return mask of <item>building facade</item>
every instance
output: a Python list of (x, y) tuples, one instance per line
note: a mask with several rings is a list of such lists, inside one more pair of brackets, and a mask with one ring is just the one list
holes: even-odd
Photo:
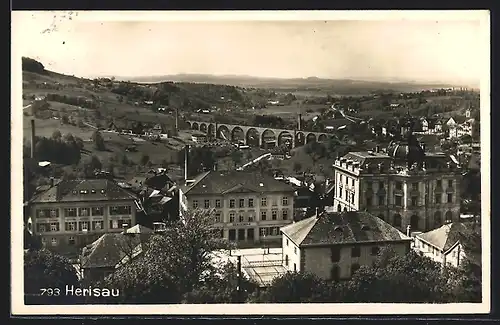
[(385, 152), (351, 152), (336, 160), (333, 166), (335, 177), (334, 210), (339, 211), (367, 211), (386, 221), (405, 233), (410, 225), (411, 231), (425, 231), (439, 227), (445, 223), (459, 220), (460, 214), (460, 186), (461, 172), (459, 167), (446, 154), (425, 152), (425, 147), (419, 143), (411, 133), (408, 139), (404, 139), (391, 143)]
[(362, 266), (372, 266), (382, 248), (389, 247), (398, 254), (405, 255), (410, 249), (411, 239), (384, 221), (368, 213), (353, 211), (355, 212), (327, 213), (314, 216), (281, 228), (282, 233), (283, 265), (287, 270), (297, 272), (309, 272), (328, 280), (348, 280)]
[(112, 181), (105, 179), (91, 179), (87, 180), (69, 180), (61, 182), (33, 198), (30, 204), (30, 211), (32, 232), (40, 237), (43, 245), (53, 251), (70, 254), (77, 253), (81, 248), (97, 239), (104, 233), (121, 232), (124, 228), (136, 225), (136, 212), (140, 207), (136, 196), (122, 188)]
[(203, 209), (214, 212), (215, 218), (215, 226), (220, 228), (220, 236), (231, 241), (250, 244), (265, 241), (279, 240), (281, 234), (279, 230), (281, 226), (291, 223), (293, 219), (295, 189), (288, 184), (279, 181), (270, 176), (256, 172), (234, 171), (210, 171), (200, 175), (180, 188), (179, 194), (180, 216), (190, 210)]

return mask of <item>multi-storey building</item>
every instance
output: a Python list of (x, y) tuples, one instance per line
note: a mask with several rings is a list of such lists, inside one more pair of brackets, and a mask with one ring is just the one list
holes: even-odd
[(119, 186), (113, 181), (105, 179), (88, 179), (86, 180), (65, 180), (34, 197), (30, 203), (32, 233), (41, 237), (42, 243), (50, 249), (62, 253), (77, 253), (84, 246), (94, 241), (104, 233), (111, 232), (119, 232), (136, 224), (136, 211), (140, 208), (137, 197), (133, 194)]
[(199, 175), (182, 186), (179, 191), (180, 209), (180, 216), (193, 209), (203, 209), (215, 212), (215, 226), (221, 229), (220, 236), (231, 241), (253, 243), (268, 240), (279, 240), (281, 235), (278, 228), (292, 222), (293, 218), (295, 189), (290, 185), (279, 181), (270, 176), (258, 172), (236, 171), (209, 171)]
[(411, 238), (407, 236), (381, 219), (366, 212), (353, 211), (349, 212), (322, 213), (280, 228), (282, 233), (283, 265), (288, 271), (303, 272), (310, 272), (324, 279), (341, 280), (349, 279), (361, 266), (372, 266), (382, 248), (389, 247), (398, 254), (405, 255), (410, 249)]
[(367, 211), (388, 222), (405, 233), (409, 225), (413, 231), (424, 231), (436, 228), (446, 223), (459, 220), (460, 212), (460, 186), (461, 172), (459, 166), (448, 156), (442, 153), (434, 153), (426, 152), (424, 145), (420, 144), (410, 129), (405, 138), (391, 142), (386, 151), (351, 152), (336, 160), (333, 166), (335, 175), (334, 209), (338, 211), (352, 211), (356, 210)]

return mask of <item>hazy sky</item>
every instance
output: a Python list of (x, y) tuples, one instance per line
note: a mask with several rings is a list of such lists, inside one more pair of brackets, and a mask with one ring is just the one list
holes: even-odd
[(14, 23), (21, 25), (15, 38), (22, 50), (22, 55), (37, 58), (50, 70), (82, 77), (104, 75), (127, 76), (143, 76), (185, 73), (247, 75), (267, 77), (306, 77), (376, 79), (404, 79), (422, 81), (465, 82), (476, 82), (480, 79), (481, 49), (480, 21), (418, 20), (366, 21), (248, 21), (172, 21), (168, 22), (134, 21), (92, 21), (88, 19), (59, 19), (56, 24), (57, 31), (43, 32), (51, 25), (53, 14), (42, 15), (25, 12)]

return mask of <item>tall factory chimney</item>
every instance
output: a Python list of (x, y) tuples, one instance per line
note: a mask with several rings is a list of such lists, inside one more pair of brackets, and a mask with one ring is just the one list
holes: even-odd
[(189, 153), (190, 145), (188, 144), (186, 144), (185, 149), (185, 160), (184, 164), (185, 174), (185, 181), (186, 185), (189, 179), (188, 177), (189, 177), (188, 169), (189, 163)]
[(32, 160), (34, 158), (35, 142), (35, 134), (36, 136), (35, 127), (35, 120), (33, 119), (31, 119), (31, 156)]
[(301, 116), (302, 116), (300, 112), (298, 115), (298, 124), (297, 128), (298, 126), (298, 131), (301, 131), (301, 120), (302, 120)]
[(176, 106), (175, 111), (175, 134), (177, 135), (179, 130), (179, 126), (178, 122), (179, 124), (178, 117), (178, 109)]

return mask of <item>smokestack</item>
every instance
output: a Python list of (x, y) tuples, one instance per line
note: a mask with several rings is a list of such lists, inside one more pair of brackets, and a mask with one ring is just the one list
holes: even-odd
[(300, 132), (301, 128), (301, 113), (299, 113), (298, 116), (298, 129)]
[(188, 143), (185, 147), (185, 160), (184, 164), (185, 172), (185, 181), (187, 184), (188, 176), (188, 170), (189, 162), (188, 163), (189, 156), (188, 158), (190, 146)]
[(34, 158), (35, 140), (35, 134), (36, 136), (35, 129), (35, 120), (33, 119), (31, 119), (31, 156), (32, 160)]
[(175, 133), (177, 136), (179, 127), (178, 122), (178, 109), (176, 106), (175, 111)]

